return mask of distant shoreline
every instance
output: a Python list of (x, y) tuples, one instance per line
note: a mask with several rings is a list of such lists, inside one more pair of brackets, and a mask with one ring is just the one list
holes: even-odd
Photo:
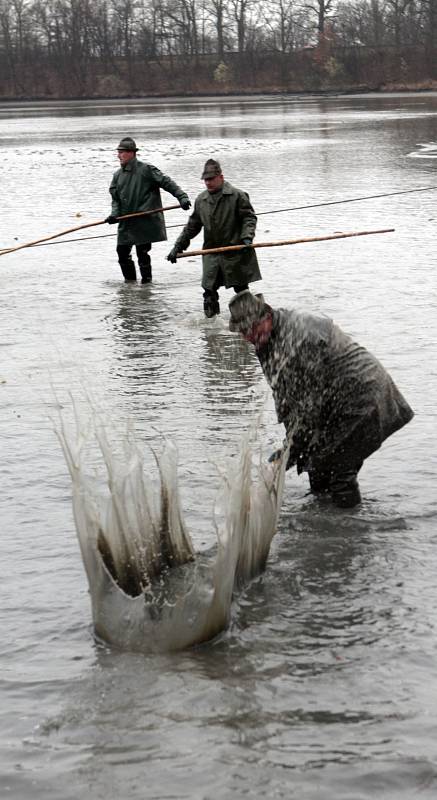
[(12, 96), (0, 97), (0, 105), (8, 103), (51, 102), (73, 102), (145, 100), (169, 100), (173, 99), (192, 100), (204, 98), (217, 98), (217, 100), (240, 97), (246, 99), (264, 96), (279, 97), (309, 97), (350, 96), (366, 94), (417, 93), (429, 93), (437, 91), (437, 81), (428, 81), (415, 84), (396, 83), (384, 84), (376, 87), (368, 86), (343, 87), (309, 90), (258, 89), (254, 91), (235, 90), (227, 92), (167, 93), (112, 95), (66, 96), (41, 95), (37, 96)]

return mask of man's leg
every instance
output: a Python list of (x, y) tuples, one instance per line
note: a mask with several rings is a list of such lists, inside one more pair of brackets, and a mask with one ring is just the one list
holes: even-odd
[(316, 494), (325, 494), (330, 491), (331, 475), (330, 470), (319, 470), (309, 470), (308, 473), (310, 488), (311, 493)]
[(349, 447), (333, 458), (332, 463), (330, 487), (332, 502), (339, 507), (346, 508), (351, 508), (357, 505), (361, 502), (361, 496), (357, 476), (363, 464), (363, 460), (355, 448), (351, 451)]
[(205, 289), (203, 294), (204, 302), (204, 313), (207, 318), (211, 318), (221, 313), (220, 311), (218, 288), (223, 284), (222, 277), (220, 269), (212, 289)]
[(308, 471), (311, 492), (317, 494), (330, 493), (333, 504), (342, 508), (351, 508), (361, 503), (361, 496), (357, 476), (364, 462), (355, 451), (346, 450), (346, 453), (342, 448), (342, 452), (333, 453), (327, 461), (318, 463), (317, 468)]
[(214, 290), (205, 289), (203, 294), (204, 302), (203, 300), (204, 313), (207, 318), (211, 318), (215, 316), (220, 313), (219, 296), (218, 292)]
[(341, 470), (333, 473), (330, 486), (332, 502), (337, 506), (343, 508), (351, 508), (357, 505), (361, 502), (361, 497), (357, 475), (358, 470), (350, 469), (348, 470)]
[(355, 419), (351, 417), (351, 433), (343, 442), (340, 448), (331, 455), (330, 462), (332, 475), (330, 488), (332, 500), (335, 505), (345, 508), (351, 508), (361, 503), (361, 496), (357, 476), (366, 458), (378, 449), (380, 444), (379, 421), (371, 415), (364, 418), (357, 424)]
[(136, 274), (135, 265), (131, 257), (131, 253), (132, 245), (117, 245), (117, 251), (118, 259), (125, 281), (136, 281)]
[(237, 294), (242, 291), (250, 289), (247, 283), (246, 284), (238, 285), (233, 286), (233, 289), (236, 294)]
[(151, 260), (149, 253), (152, 247), (151, 243), (144, 243), (136, 246), (136, 250), (141, 276), (141, 283), (143, 284), (148, 283), (152, 281), (152, 277)]

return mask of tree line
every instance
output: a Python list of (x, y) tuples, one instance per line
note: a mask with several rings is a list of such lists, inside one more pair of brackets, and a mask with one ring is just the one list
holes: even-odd
[(334, 88), (378, 88), (385, 85), (432, 86), (437, 77), (437, 0), (271, 0), (0, 0), (0, 97), (101, 97), (170, 94), (225, 93), (240, 91), (310, 91)]

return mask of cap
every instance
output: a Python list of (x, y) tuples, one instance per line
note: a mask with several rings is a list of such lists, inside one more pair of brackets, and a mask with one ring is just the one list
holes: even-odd
[(201, 178), (203, 180), (208, 177), (214, 177), (222, 174), (221, 164), (216, 160), (212, 159), (208, 159), (205, 163)]
[(130, 137), (124, 137), (120, 142), (117, 148), (118, 151), (137, 152), (138, 148), (137, 149), (136, 142)]
[(229, 324), (229, 330), (238, 332), (250, 330), (253, 324), (259, 321), (267, 314), (272, 311), (271, 307), (265, 302), (262, 294), (253, 295), (249, 290), (243, 290), (234, 296), (229, 303), (229, 308), (231, 316)]

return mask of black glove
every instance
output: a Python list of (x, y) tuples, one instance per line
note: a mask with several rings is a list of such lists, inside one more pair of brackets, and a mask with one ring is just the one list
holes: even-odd
[(191, 206), (191, 203), (188, 197), (186, 196), (180, 200), (180, 207), (184, 210), (189, 210)]
[(176, 246), (174, 246), (168, 254), (166, 258), (166, 259), (172, 263), (176, 263), (177, 261), (177, 256), (181, 251), (176, 248)]
[(117, 217), (112, 215), (110, 215), (103, 221), (109, 224), (116, 224), (118, 221)]
[(245, 245), (245, 246), (241, 251), (241, 252), (246, 253), (251, 249), (252, 249), (252, 239), (248, 237), (241, 239), (241, 244)]

